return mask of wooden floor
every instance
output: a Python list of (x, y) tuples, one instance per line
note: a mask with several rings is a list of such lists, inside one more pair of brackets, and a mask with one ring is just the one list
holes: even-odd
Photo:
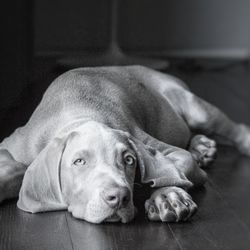
[[(134, 221), (128, 224), (110, 224), (94, 225), (75, 219), (67, 212), (53, 212), (41, 214), (29, 214), (17, 209), (15, 200), (5, 202), (0, 207), (0, 249), (26, 249), (30, 250), (37, 249), (55, 250), (86, 249), (128, 249), (132, 250), (137, 249), (188, 249), (192, 250), (219, 249), (235, 249), (239, 250), (250, 249), (250, 158), (239, 155), (234, 149), (224, 147), (219, 149), (219, 156), (215, 164), (208, 168), (209, 182), (202, 188), (191, 192), (199, 207), (197, 214), (188, 222), (175, 224), (149, 222), (144, 214), (143, 201), (147, 198), (148, 190), (141, 186), (136, 185), (135, 196), (135, 203), (139, 209), (138, 215)], [(215, 64), (211, 63), (200, 66), (191, 61), (185, 64), (176, 62), (174, 67), (170, 67), (168, 71), (186, 80), (193, 91), (218, 106), (235, 120), (250, 124), (250, 66), (246, 63), (227, 65)], [(53, 61), (47, 63), (42, 60), (38, 63), (30, 84), (25, 90), (21, 99), (10, 111), (6, 112), (4, 119), (0, 123), (1, 138), (9, 134), (14, 128), (23, 124), (27, 120), (40, 98), (42, 93), (49, 83), (60, 71), (52, 67)]]

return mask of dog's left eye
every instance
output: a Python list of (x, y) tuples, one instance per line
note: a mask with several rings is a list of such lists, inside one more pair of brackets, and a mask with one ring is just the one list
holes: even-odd
[(83, 159), (78, 159), (74, 161), (74, 165), (81, 166), (85, 165), (86, 163), (87, 162)]
[(130, 166), (134, 165), (135, 161), (134, 157), (130, 155), (125, 155), (124, 157), (124, 161), (126, 165), (130, 165)]

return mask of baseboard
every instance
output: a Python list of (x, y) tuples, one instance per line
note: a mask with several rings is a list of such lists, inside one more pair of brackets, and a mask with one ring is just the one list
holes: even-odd
[(248, 49), (189, 49), (169, 50), (165, 50), (151, 53), (152, 56), (165, 57), (188, 58), (206, 58), (217, 59), (215, 58), (222, 59), (245, 59), (250, 58), (250, 48)]
[[(126, 52), (128, 53), (146, 56), (152, 56), (166, 58), (200, 58), (217, 59), (215, 58), (222, 59), (249, 59), (250, 57), (250, 48), (248, 49), (245, 48), (241, 49), (235, 48), (231, 48), (233, 49), (184, 49), (162, 50), (130, 50)], [(76, 53), (76, 51), (70, 51), (54, 50), (48, 51), (50, 50), (45, 50), (43, 51), (39, 51), (35, 53), (35, 56), (42, 57), (59, 57), (68, 54)], [(87, 52), (87, 50), (85, 51), (79, 51), (78, 54), (85, 53)]]

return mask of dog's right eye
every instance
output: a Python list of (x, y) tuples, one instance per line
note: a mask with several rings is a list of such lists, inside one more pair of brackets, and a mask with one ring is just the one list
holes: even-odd
[(135, 163), (135, 159), (131, 154), (125, 153), (124, 157), (123, 155), (124, 159), (124, 163), (129, 166), (133, 166)]
[(86, 164), (86, 161), (83, 159), (78, 159), (74, 161), (74, 165), (78, 166), (82, 166)]

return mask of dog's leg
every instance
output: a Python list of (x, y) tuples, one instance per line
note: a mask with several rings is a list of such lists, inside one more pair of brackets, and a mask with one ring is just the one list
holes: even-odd
[(145, 203), (145, 210), (148, 216), (149, 220), (153, 221), (172, 222), (186, 221), (188, 219), (197, 211), (197, 206), (190, 195), (186, 191), (181, 188), (177, 187), (165, 187), (157, 190), (153, 193), (149, 199)]
[(176, 108), (176, 110), (183, 118), (187, 123), (190, 129), (195, 132), (210, 136), (213, 138), (218, 139), (219, 142), (225, 142), (235, 146), (242, 153), (250, 156), (250, 127), (242, 124), (238, 124), (229, 119), (225, 114), (216, 107), (209, 103), (196, 96), (190, 92), (185, 90), (174, 90), (170, 94), (166, 94), (166, 96)]
[[(151, 196), (145, 203), (145, 209), (149, 219), (152, 220), (163, 221), (168, 222), (175, 221), (175, 222), (189, 219), (195, 212), (197, 209), (197, 205), (193, 201), (190, 195), (182, 188), (174, 186), (168, 186), (156, 190)], [(191, 152), (185, 150), (177, 147), (172, 146), (160, 141), (144, 132), (145, 131), (140, 131), (140, 136), (138, 137), (142, 140), (144, 144), (162, 153), (166, 159), (170, 160), (175, 166), (182, 174), (187, 176), (189, 180), (195, 185), (202, 185), (206, 181), (207, 177), (206, 173), (198, 166), (197, 162), (193, 156)]]
[(178, 169), (182, 169), (184, 172), (188, 169), (188, 173), (192, 168), (192, 174), (190, 177), (190, 181), (196, 186), (202, 185), (206, 182), (207, 178), (207, 176), (204, 170), (202, 170), (198, 164), (198, 162), (195, 158), (192, 153), (182, 148), (176, 147), (165, 143), (151, 136), (142, 130), (138, 129), (135, 136), (139, 139), (146, 145), (162, 153), (166, 158), (174, 163)]
[(216, 142), (213, 140), (208, 138), (204, 135), (195, 135), (191, 140), (188, 149), (189, 151), (193, 156), (200, 166), (207, 166), (212, 163), (215, 159), (217, 155), (217, 153)]
[(0, 202), (1, 202), (6, 199), (17, 197), (19, 193), (21, 186), (24, 174), (27, 168), (24, 164), (17, 162), (9, 152), (8, 150), (4, 149), (0, 149)]

